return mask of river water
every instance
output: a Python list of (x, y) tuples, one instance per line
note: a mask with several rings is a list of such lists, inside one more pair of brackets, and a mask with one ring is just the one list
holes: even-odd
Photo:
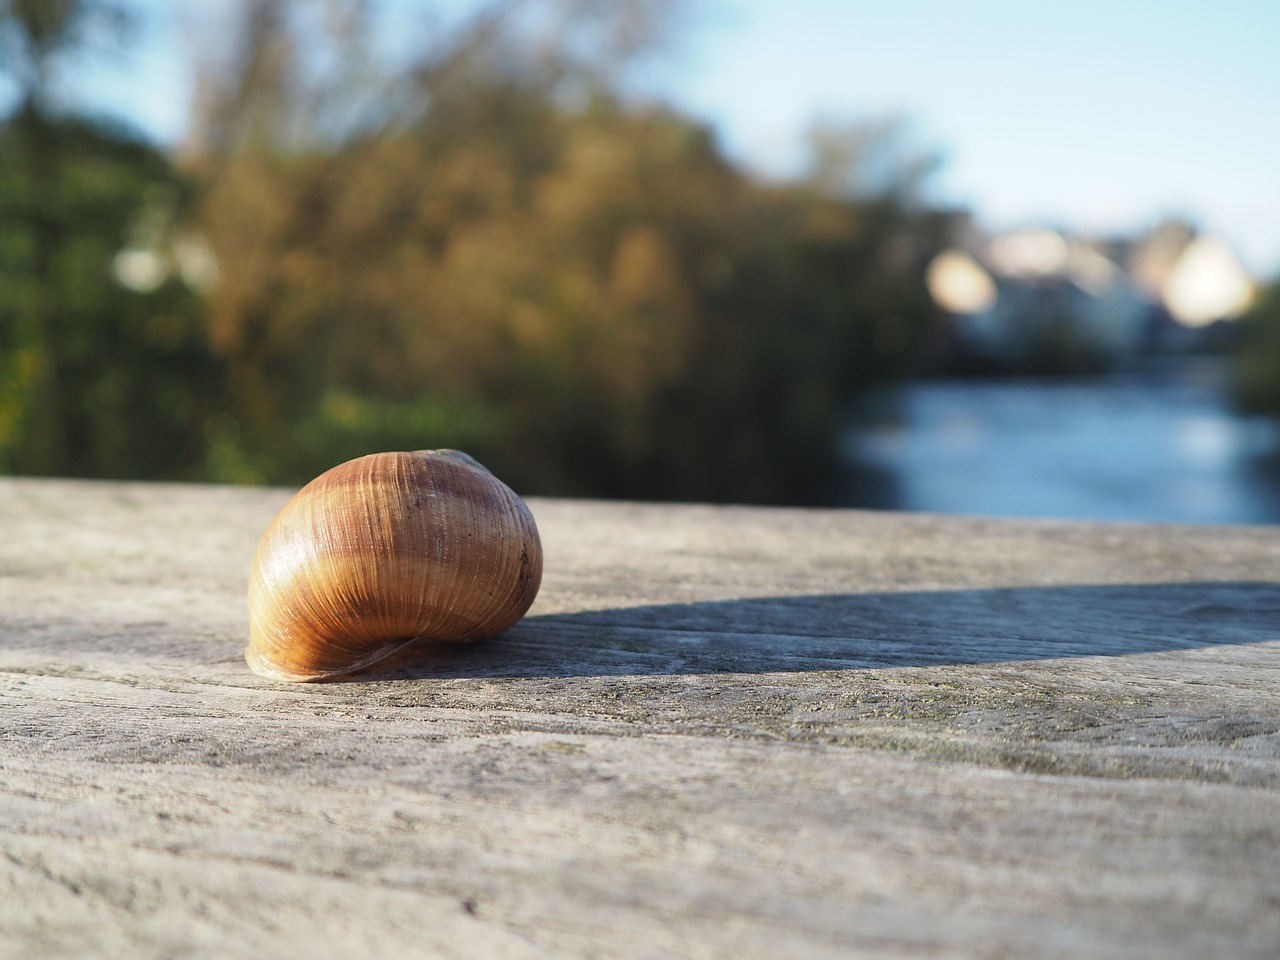
[(1280, 430), (1270, 421), (1236, 416), (1227, 400), (1225, 370), (1218, 364), (1189, 362), (1174, 367), (1090, 381), (929, 381), (910, 384), (880, 399), (867, 425), (849, 435), (846, 453), (858, 470), (851, 505), (875, 508), (1000, 516), (1199, 523), (1280, 524)]

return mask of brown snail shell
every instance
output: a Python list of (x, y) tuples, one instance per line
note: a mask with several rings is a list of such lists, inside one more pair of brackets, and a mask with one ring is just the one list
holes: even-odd
[(542, 580), (542, 549), (533, 516), (520, 498), (474, 459), (456, 450), (378, 453), (340, 464), (311, 481), (287, 503), (265, 531), (254, 558), (248, 588), (250, 635), (245, 657), (252, 671), (274, 680), (308, 681), (344, 674), (369, 665), (417, 638), (462, 642), (493, 636), (513, 626), (530, 608)]

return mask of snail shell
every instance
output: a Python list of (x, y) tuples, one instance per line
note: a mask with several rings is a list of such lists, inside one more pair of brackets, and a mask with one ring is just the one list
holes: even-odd
[(475, 460), (456, 450), (377, 453), (338, 465), (310, 482), (287, 503), (265, 531), (254, 558), (248, 588), (250, 635), (245, 657), (252, 671), (272, 679), (298, 681), (320, 679), (361, 669), (419, 637), (459, 643), (497, 635), (515, 624), (530, 608), (542, 580), (542, 550), (534, 519), (522, 499)]

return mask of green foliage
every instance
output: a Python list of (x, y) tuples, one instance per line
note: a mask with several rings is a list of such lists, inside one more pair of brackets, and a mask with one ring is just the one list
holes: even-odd
[[(219, 365), (207, 347), (200, 301), (187, 285), (167, 279), (184, 189), (170, 162), (155, 149), (117, 129), (61, 113), (53, 104), (57, 67), (95, 31), (122, 29), (127, 19), (123, 7), (109, 0), (8, 0), (0, 6), (0, 74), (18, 93), (16, 108), (0, 124), (0, 470), (48, 474), (151, 477), (196, 477), (202, 469), (204, 454), (198, 427), (209, 414), (219, 379)], [(131, 290), (114, 276), (124, 253), (147, 272)]]
[(761, 187), (727, 164), (703, 128), (669, 112), (632, 110), (602, 96), (585, 114), (564, 115), (520, 85), (472, 91), (488, 120), (429, 116), (413, 128), (318, 155), (237, 151), (210, 173), (199, 226), (212, 241), (227, 279), (210, 298), (212, 341), (229, 364), (243, 451), (267, 480), (295, 482), (372, 446), (464, 446), (524, 490), (559, 494), (764, 501), (820, 499), (833, 471), (834, 440), (847, 401), (870, 381), (905, 365), (931, 314), (920, 273), (946, 231), (891, 196), (858, 202), (806, 187)]
[(1248, 315), (1241, 320), (1245, 328), (1237, 365), (1237, 399), (1241, 408), (1248, 412), (1280, 417), (1280, 282), (1276, 282), (1265, 291)]
[(74, 119), (56, 119), (26, 111), (0, 127), (0, 371), (0, 470), (46, 474), (149, 477), (196, 477), (204, 456), (196, 436), (216, 388), (218, 365), (207, 348), (199, 299), (184, 284), (171, 279), (144, 294), (129, 290), (116, 280), (111, 269), (150, 193), (179, 191), (172, 168), (158, 152), (115, 131)]
[[(847, 404), (872, 382), (908, 370), (933, 314), (923, 283), (923, 265), (946, 242), (950, 219), (917, 200), (918, 163), (900, 161), (873, 130), (825, 130), (820, 167), (808, 183), (762, 185), (728, 162), (704, 127), (673, 112), (628, 104), (582, 38), (612, 36), (623, 50), (652, 31), (641, 2), (545, 4), (568, 14), (503, 21), (499, 4), (419, 63), (379, 77), (369, 56), (336, 57), (319, 81), (299, 72), (299, 17), (319, 7), (251, 0), (241, 43), (205, 82), (193, 149), (180, 174), (155, 150), (76, 120), (53, 120), (35, 106), (11, 119), (0, 136), (0, 469), (21, 471), (299, 483), (341, 460), (379, 449), (451, 446), (469, 450), (524, 493), (763, 502), (824, 500), (836, 478), (835, 448)], [(337, 51), (369, 51), (360, 4), (326, 0), (345, 33), (328, 37)], [(536, 44), (519, 31), (571, 24)], [(208, 245), (204, 269), (183, 256)]]

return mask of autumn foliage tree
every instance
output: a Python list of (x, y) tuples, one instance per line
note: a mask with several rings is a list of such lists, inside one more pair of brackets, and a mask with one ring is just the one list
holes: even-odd
[(906, 367), (931, 313), (922, 283), (923, 265), (946, 237), (949, 219), (919, 200), (915, 157), (898, 155), (891, 127), (818, 130), (811, 176), (766, 185), (730, 161), (703, 123), (634, 95), (631, 70), (681, 22), (677, 0), (500, 0), (410, 22), (411, 5), (392, 15), (363, 0), (248, 0), (217, 6), (219, 30), (201, 32), (199, 79), (188, 139), (174, 159), (138, 139), (66, 111), (44, 96), (53, 67), (85, 41), (87, 23), (125, 9), (128, 0), (0, 0), (0, 32), (21, 97), (0, 129), (0, 470), (21, 472), (299, 483), (341, 460), (382, 448), (463, 447), (525, 493), (770, 502), (839, 499), (838, 442), (847, 403), (873, 381)]
[[(224, 280), (208, 301), (211, 344), (229, 368), (236, 431), (226, 442), (225, 470), (292, 482), (373, 447), (465, 446), (526, 492), (763, 501), (810, 500), (827, 495), (844, 403), (870, 379), (892, 368), (928, 319), (921, 265), (942, 237), (937, 218), (896, 187), (862, 196), (818, 182), (764, 186), (727, 161), (705, 126), (666, 108), (637, 105), (621, 93), (616, 66), (658, 32), (655, 4), (560, 2), (491, 6), (436, 40), (423, 56), (391, 76), (371, 68), (369, 23), (351, 4), (331, 3), (324, 22), (300, 19), (300, 7), (261, 0), (249, 4), (241, 37), (204, 86), (205, 119), (188, 167), (206, 187), (197, 224), (215, 250)], [(358, 53), (330, 64), (339, 74), (307, 75), (301, 41), (325, 30), (335, 47)], [(343, 90), (339, 124), (321, 109), (326, 90)]]

